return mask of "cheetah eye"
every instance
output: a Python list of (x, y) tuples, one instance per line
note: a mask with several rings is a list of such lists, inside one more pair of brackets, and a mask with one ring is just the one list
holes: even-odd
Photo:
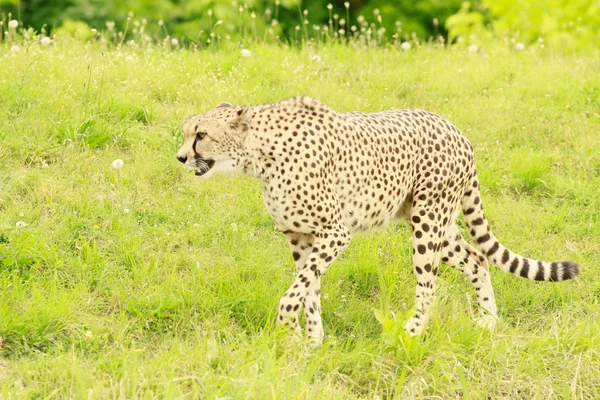
[(196, 140), (201, 140), (205, 137), (207, 136), (207, 132), (204, 130), (200, 131), (199, 130), (196, 134)]

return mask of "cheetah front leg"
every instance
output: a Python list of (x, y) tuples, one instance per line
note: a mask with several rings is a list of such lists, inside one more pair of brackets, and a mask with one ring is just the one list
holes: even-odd
[[(320, 343), (324, 336), (324, 332), (321, 319), (320, 289), (322, 277), (318, 276), (310, 287), (304, 299), (304, 310), (306, 322), (306, 335), (310, 337), (313, 329), (318, 330), (319, 338), (314, 339)], [(301, 271), (313, 249), (314, 239), (314, 235), (310, 234), (295, 233), (291, 232), (286, 232), (285, 234), (291, 249), (297, 272)]]
[[(350, 240), (350, 234), (346, 227), (335, 227), (331, 231), (315, 233), (314, 238), (314, 244), (304, 264), (299, 268), (297, 276), (293, 283), (280, 300), (278, 314), (278, 323), (291, 325), (295, 331), (299, 332), (298, 316), (301, 306), (305, 304), (305, 314), (307, 318), (307, 333), (310, 339), (316, 344), (320, 344), (324, 336), (320, 311), (320, 276), (325, 274), (330, 265), (349, 244)], [(299, 259), (303, 256), (299, 255)]]

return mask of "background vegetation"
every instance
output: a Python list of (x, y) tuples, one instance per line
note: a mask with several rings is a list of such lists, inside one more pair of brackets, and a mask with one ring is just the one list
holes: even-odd
[[(451, 39), (380, 36), (375, 13), (349, 36), (320, 21), (283, 36), (283, 22), (260, 31), (248, 8), (228, 10), (236, 21), (218, 24), (216, 3), (212, 3), (211, 27), (204, 40), (171, 35), (179, 24), (165, 13), (162, 27), (141, 17), (94, 23), (74, 14), (71, 21), (37, 31), (5, 14), (0, 42), (0, 398), (262, 398), (577, 398), (600, 398), (600, 196), (600, 58), (592, 40), (571, 32), (574, 41), (529, 40), (506, 19), (506, 32), (491, 9), (475, 5), (458, 11), (455, 17), (482, 22), (483, 32)], [(359, 235), (324, 279), (323, 314), (327, 336), (323, 347), (310, 351), (304, 343), (290, 344), (286, 335), (274, 328), (277, 301), (295, 274), (287, 245), (263, 207), (258, 183), (245, 177), (216, 177), (204, 183), (182, 168), (174, 156), (181, 143), (181, 125), (186, 118), (226, 100), (238, 105), (272, 102), (298, 94), (310, 95), (341, 111), (421, 107), (448, 117), (467, 134), (474, 146), (486, 212), (498, 238), (520, 254), (554, 261), (575, 260), (583, 266), (579, 279), (558, 284), (530, 282), (492, 269), (501, 322), (494, 334), (477, 329), (473, 321), (475, 302), (470, 284), (457, 271), (441, 268), (437, 312), (422, 338), (407, 338), (400, 329), (413, 310), (414, 290), (408, 229), (400, 223), (375, 233)], [(293, 6), (282, 2), (279, 19)], [(67, 15), (74, 3), (63, 3)], [(475, 30), (479, 24), (462, 22)]]
[[(395, 36), (401, 39), (423, 40), (436, 39), (440, 36), (452, 42), (464, 40), (477, 44), (483, 40), (508, 36), (519, 42), (530, 43), (540, 40), (571, 49), (586, 46), (600, 46), (600, 6), (596, 0), (478, 0), (471, 2), (452, 0), (387, 1), (383, 0), (319, 0), (315, 1), (285, 0), (266, 1), (262, 0), (235, 1), (226, 0), (0, 0), (0, 12), (6, 20), (9, 13), (27, 27), (31, 26), (38, 32), (44, 29), (54, 32), (63, 26), (63, 32), (72, 34), (77, 31), (93, 29), (105, 30), (107, 21), (115, 22), (117, 31), (125, 31), (126, 37), (133, 35), (143, 26), (143, 33), (151, 35), (166, 33), (186, 42), (201, 43), (215, 39), (210, 34), (242, 38), (250, 33), (260, 36), (270, 32), (289, 41), (297, 39), (297, 29), (309, 37), (321, 37), (323, 26), (328, 35), (359, 35), (362, 28), (376, 32), (389, 39)], [(146, 23), (136, 26), (128, 26), (128, 17), (144, 18)], [(364, 20), (371, 22), (365, 26)]]

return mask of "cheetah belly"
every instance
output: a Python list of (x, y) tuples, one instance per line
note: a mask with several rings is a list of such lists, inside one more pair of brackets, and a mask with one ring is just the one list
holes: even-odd
[(398, 212), (403, 209), (405, 202), (408, 196), (408, 188), (399, 188), (393, 191), (393, 195), (389, 196), (390, 188), (378, 188), (372, 185), (357, 186), (356, 190), (342, 188), (338, 192), (338, 196), (342, 210), (342, 216), (345, 223), (351, 232), (357, 232), (366, 231), (385, 226), (400, 213)]

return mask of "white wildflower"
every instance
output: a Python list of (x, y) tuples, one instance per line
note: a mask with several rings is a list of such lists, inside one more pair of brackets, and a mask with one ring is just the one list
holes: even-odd
[(523, 43), (519, 42), (518, 42), (514, 45), (514, 49), (518, 51), (520, 51), (524, 50), (525, 47)]
[(327, 6), (327, 8), (328, 10), (332, 10), (333, 7), (331, 3), (330, 2)]
[[(129, 63), (133, 61), (133, 57), (131, 56), (126, 56), (125, 61)], [(114, 167), (114, 164), (113, 165)]]
[(42, 44), (43, 45), (47, 45), (51, 44), (52, 40), (48, 37), (46, 36), (44, 37), (40, 40), (41, 45)]
[(212, 8), (211, 10), (210, 8), (207, 12), (207, 13), (210, 18), (213, 14)]
[(19, 24), (17, 20), (10, 20), (8, 23), (8, 27), (12, 29), (16, 29), (17, 28)]
[(18, 228), (23, 228), (27, 226), (27, 224), (26, 223), (22, 221), (19, 221), (14, 225)]
[(251, 55), (251, 51), (247, 49), (242, 49), (241, 51), (241, 55), (244, 57), (250, 57)]
[(403, 42), (401, 45), (401, 49), (404, 51), (409, 51), (411, 49), (412, 45), (408, 42)]
[(344, 2), (344, 5), (346, 9), (349, 9), (350, 7), (350, 3), (348, 2)]
[(171, 41), (171, 45), (174, 46), (174, 47), (179, 45), (179, 43), (177, 39), (176, 38), (172, 38)]
[(315, 55), (311, 57), (311, 61), (316, 62), (321, 62), (321, 60), (320, 56), (316, 55)]
[(112, 167), (118, 170), (119, 169), (121, 169), (123, 167), (124, 163), (122, 159), (115, 159), (112, 163)]
[(20, 47), (16, 45), (13, 45), (10, 50), (12, 51), (10, 52), (16, 53), (20, 51)]
[(126, 214), (128, 214), (132, 211), (130, 209), (126, 208), (122, 211)]
[(477, 45), (476, 45), (473, 44), (468, 47), (468, 51), (471, 53), (475, 53), (478, 52), (479, 49)]
[(113, 21), (107, 21), (106, 24), (107, 29), (110, 31), (112, 31), (113, 30), (115, 26), (115, 22)]

